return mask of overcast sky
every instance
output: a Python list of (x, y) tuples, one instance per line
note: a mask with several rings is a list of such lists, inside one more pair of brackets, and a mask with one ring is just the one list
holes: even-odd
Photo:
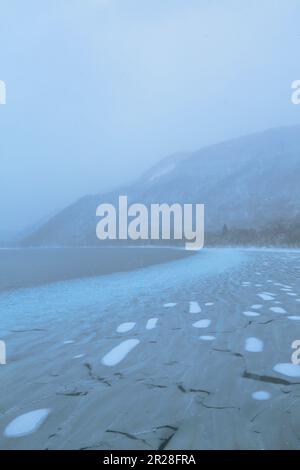
[(0, 79), (6, 82), (7, 104), (0, 107), (0, 231), (21, 229), (55, 210), (62, 208), (82, 195), (100, 192), (131, 180), (162, 158), (177, 151), (197, 149), (207, 144), (271, 127), (300, 123), (300, 107), (291, 104), (291, 82), (300, 78), (299, 52), (300, 48), (300, 0), (24, 0), (0, 0)]

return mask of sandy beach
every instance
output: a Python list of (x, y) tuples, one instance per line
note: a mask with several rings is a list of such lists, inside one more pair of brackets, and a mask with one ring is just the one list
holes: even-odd
[(300, 366), (291, 363), (292, 342), (300, 338), (300, 251), (214, 249), (205, 250), (194, 256), (134, 271), (60, 282), (0, 293), (0, 339), (5, 340), (7, 348), (7, 365), (1, 365), (0, 449), (296, 449), (300, 447)]

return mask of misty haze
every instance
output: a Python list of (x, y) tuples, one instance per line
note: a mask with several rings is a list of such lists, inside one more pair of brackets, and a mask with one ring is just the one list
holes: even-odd
[[(0, 219), (0, 450), (82, 449), (103, 451), (132, 450), (299, 450), (300, 351), (296, 348), (300, 337), (300, 107), (295, 99), (300, 76), (294, 45), (299, 42), (300, 3), (295, 0), (214, 1), (202, 0), (143, 1), (135, 0), (97, 0), (73, 1), (3, 0), (1, 10), (0, 82), (5, 84), (5, 104), (0, 106)], [(181, 214), (171, 213), (167, 231), (160, 218), (152, 219), (153, 205), (178, 208)], [(202, 218), (187, 224), (188, 209), (204, 204), (204, 246), (202, 250)], [(126, 212), (120, 205), (126, 198)]]

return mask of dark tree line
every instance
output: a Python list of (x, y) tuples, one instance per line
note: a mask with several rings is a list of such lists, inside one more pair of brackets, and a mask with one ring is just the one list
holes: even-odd
[(300, 217), (289, 221), (283, 220), (278, 220), (268, 224), (258, 229), (250, 229), (236, 228), (230, 229), (225, 223), (220, 233), (215, 233), (211, 232), (206, 234), (206, 245), (210, 245), (214, 246), (219, 245), (263, 246), (294, 247), (300, 247)]

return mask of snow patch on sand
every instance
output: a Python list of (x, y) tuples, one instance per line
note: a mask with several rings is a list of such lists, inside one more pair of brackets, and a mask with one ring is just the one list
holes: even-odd
[(287, 376), (292, 377), (300, 377), (300, 365), (298, 365), (290, 363), (280, 363), (276, 365), (275, 365), (273, 369), (274, 371)]
[(242, 313), (245, 314), (243, 315), (250, 317), (256, 317), (261, 315), (257, 312), (246, 311)]
[(118, 326), (116, 331), (119, 333), (125, 333), (131, 330), (135, 327), (136, 323), (134, 322), (124, 322)]
[(274, 297), (268, 294), (264, 293), (259, 293), (261, 294), (257, 294), (257, 296), (266, 301), (269, 301), (274, 300)]
[(245, 346), (245, 350), (249, 352), (262, 352), (264, 347), (263, 343), (264, 342), (259, 339), (254, 337), (250, 337), (246, 339)]
[(209, 335), (203, 335), (199, 337), (200, 340), (207, 341), (213, 341), (215, 338), (215, 336)]
[(159, 318), (152, 318), (148, 320), (146, 325), (146, 329), (149, 330), (154, 329), (156, 326), (158, 319)]
[(130, 339), (124, 341), (117, 346), (115, 347), (103, 357), (101, 362), (106, 366), (114, 366), (118, 364), (127, 356), (129, 352), (135, 348), (140, 342), (139, 340), (135, 339)]
[(193, 314), (198, 313), (202, 312), (201, 311), (201, 308), (199, 304), (197, 303), (199, 302), (194, 301), (190, 301), (189, 304), (189, 312)]
[(282, 314), (287, 313), (286, 310), (282, 309), (284, 308), (278, 307), (270, 307), (270, 310), (276, 313)]
[(267, 400), (271, 398), (271, 394), (269, 392), (265, 391), (257, 391), (253, 393), (252, 394), (252, 398), (256, 400), (261, 400), (259, 401)]
[(198, 328), (206, 328), (210, 326), (211, 322), (211, 320), (209, 319), (203, 319), (198, 321), (194, 323), (193, 322), (193, 327)]
[(20, 437), (25, 436), (34, 432), (41, 426), (48, 416), (50, 412), (50, 409), (39, 409), (21, 415), (13, 420), (5, 429), (4, 434), (7, 437), (12, 438), (16, 438)]

